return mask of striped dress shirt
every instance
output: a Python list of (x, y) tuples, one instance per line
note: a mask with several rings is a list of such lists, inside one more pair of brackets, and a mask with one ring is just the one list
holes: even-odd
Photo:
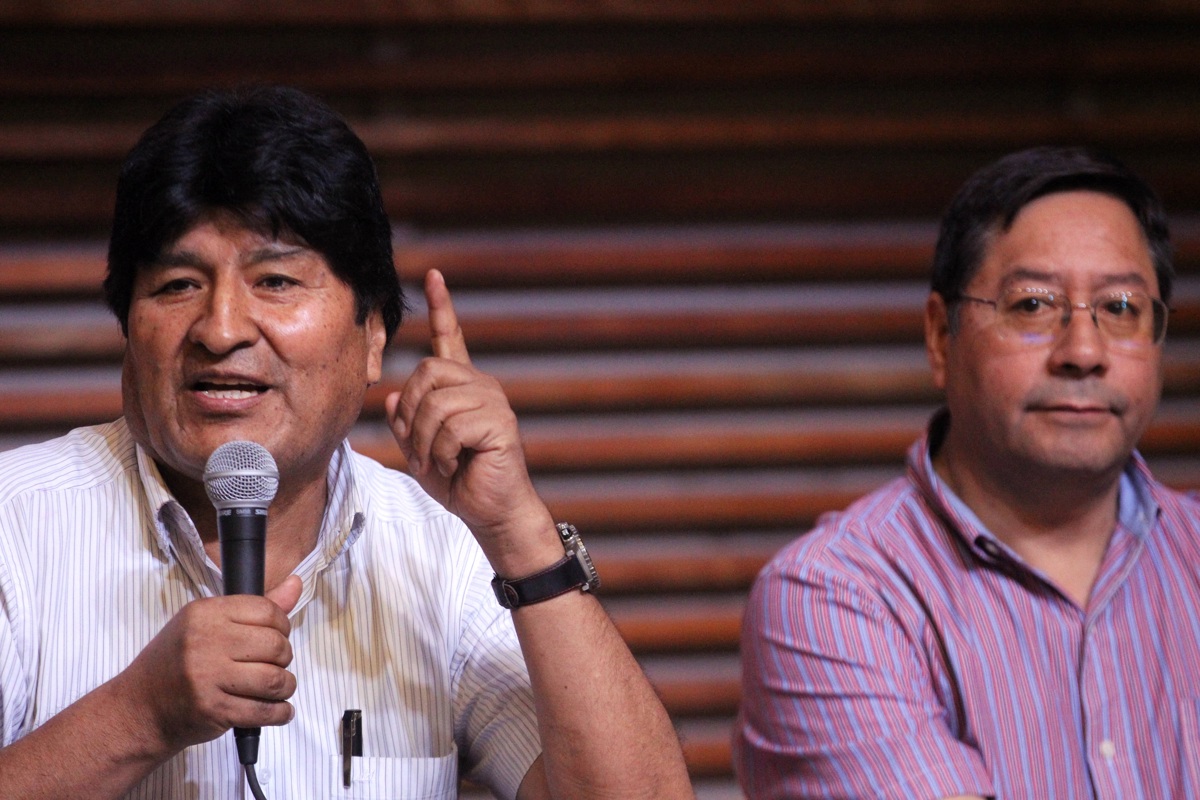
[(1016, 800), (1200, 798), (1200, 504), (1159, 484), (1136, 453), (1122, 476), (1118, 521), (1086, 608), (1081, 608), (989, 532), (932, 470), (928, 434), (910, 450), (907, 475), (820, 522), (817, 528), (782, 550), (759, 575), (748, 605), (743, 636), (744, 695), (734, 742), (739, 776), (749, 798), (936, 798), (965, 794)]
[[(268, 798), (456, 798), (460, 762), (468, 776), (510, 799), (540, 749), (528, 676), (509, 614), (497, 604), (489, 585), (491, 570), (469, 531), (407, 477), (354, 453), (344, 443), (330, 467), (330, 498), (316, 548), (297, 568), (305, 588), (291, 617), (296, 716), (287, 726), (263, 728), (257, 772)], [(0, 453), (0, 744), (12, 743), (124, 668), (186, 602), (221, 593), (221, 578), (185, 512), (169, 493), (153, 461), (133, 442), (124, 421), (74, 431), (61, 439)], [(188, 748), (160, 766), (127, 796), (131, 798), (240, 798), (249, 796), (229, 731), (213, 741)], [(363, 757), (353, 759), (351, 787), (342, 784), (340, 722), (346, 708), (363, 711)]]

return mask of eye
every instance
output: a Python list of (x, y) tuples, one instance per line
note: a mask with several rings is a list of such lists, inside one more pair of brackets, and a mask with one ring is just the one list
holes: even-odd
[(1056, 307), (1056, 297), (1052, 294), (1044, 292), (1024, 291), (1016, 291), (1005, 294), (1005, 308), (1007, 313), (1019, 316), (1043, 316), (1052, 314)]
[(1142, 305), (1136, 297), (1125, 295), (1118, 295), (1096, 302), (1096, 308), (1109, 317), (1138, 318), (1142, 312)]
[(150, 293), (154, 296), (168, 296), (181, 294), (197, 287), (198, 285), (194, 280), (182, 278), (174, 278), (163, 282)]
[(299, 285), (298, 281), (286, 275), (272, 274), (263, 277), (258, 281), (258, 285), (265, 289), (275, 291), (282, 291)]

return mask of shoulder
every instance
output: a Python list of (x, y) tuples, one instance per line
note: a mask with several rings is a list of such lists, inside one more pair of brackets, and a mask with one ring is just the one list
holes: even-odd
[(1183, 492), (1175, 490), (1149, 476), (1147, 470), (1147, 483), (1151, 497), (1158, 510), (1158, 525), (1156, 529), (1164, 546), (1190, 560), (1200, 556), (1200, 496), (1193, 492)]
[(761, 577), (793, 577), (801, 575), (820, 575), (865, 578), (887, 562), (914, 550), (930, 524), (930, 514), (917, 488), (908, 477), (901, 477), (858, 499), (844, 510), (823, 515), (814, 528), (780, 550), (765, 567)]
[(427, 493), (414, 478), (400, 471), (387, 467), (364, 455), (349, 450), (357, 502), (365, 515), (368, 546), (390, 558), (425, 566), (431, 561), (445, 567), (437, 571), (461, 576), (481, 570), (480, 562), (486, 563), (474, 538), (463, 522)]
[(844, 510), (821, 517), (816, 527), (780, 550), (757, 575), (747, 606), (748, 627), (772, 628), (799, 615), (818, 613), (827, 623), (836, 610), (845, 619), (874, 620), (892, 619), (917, 632), (927, 626), (931, 608), (953, 607), (955, 594), (965, 589), (969, 578), (959, 537), (909, 475), (894, 480), (854, 502)]
[(1173, 489), (1156, 479), (1150, 478), (1148, 482), (1150, 492), (1152, 497), (1162, 510), (1169, 515), (1194, 520), (1200, 517), (1200, 493), (1195, 490), (1181, 491)]
[(350, 450), (349, 455), (355, 483), (360, 494), (360, 499), (375, 519), (421, 525), (448, 517), (455, 519), (443, 506), (425, 492), (416, 480), (407, 474), (385, 466), (367, 456)]
[(511, 626), (510, 615), (498, 606), (491, 588), (492, 570), (479, 544), (464, 523), (425, 492), (412, 476), (387, 467), (369, 457), (349, 451), (357, 503), (364, 516), (363, 528), (356, 544), (355, 568), (371, 574), (372, 589), (380, 597), (392, 597), (397, 607), (404, 607), (426, 632), (440, 629), (452, 641), (470, 642), (499, 617)]
[(123, 421), (119, 420), (108, 424), (75, 429), (62, 437), (0, 453), (0, 505), (5, 505), (21, 497), (40, 492), (69, 493), (103, 487), (137, 470), (135, 445)]

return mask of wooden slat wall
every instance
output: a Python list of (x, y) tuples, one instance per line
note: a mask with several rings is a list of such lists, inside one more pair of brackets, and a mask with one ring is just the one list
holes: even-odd
[[(212, 85), (286, 81), (316, 91), (345, 113), (376, 155), (396, 229), (397, 267), (410, 288), (433, 265), (448, 274), (478, 363), (500, 376), (521, 415), (534, 478), (558, 516), (586, 530), (606, 581), (605, 602), (677, 720), (702, 797), (734, 797), (728, 730), (738, 699), (737, 643), (745, 592), (763, 560), (817, 517), (900, 473), (903, 455), (935, 403), (920, 340), (925, 277), (939, 213), (968, 172), (1009, 149), (1045, 142), (1097, 144), (1120, 154), (1159, 187), (1174, 217), (1181, 275), (1168, 346), (1164, 406), (1142, 447), (1165, 477), (1180, 486), (1200, 485), (1200, 85), (1200, 6), (1180, 0), (1153, 3), (909, 0), (850, 3), (650, 0), (583, 4), (561, 0), (383, 4), (341, 0), (262, 2), (0, 2), (0, 448), (118, 415), (119, 332), (98, 301), (106, 232), (117, 165), (140, 131), (180, 95)], [(396, 467), (403, 463), (381, 424), (382, 399), (424, 352), (420, 312), (403, 327), (354, 437), (357, 447)]]

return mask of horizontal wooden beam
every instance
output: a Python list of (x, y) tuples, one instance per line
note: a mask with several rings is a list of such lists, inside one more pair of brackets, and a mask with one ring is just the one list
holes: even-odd
[(736, 711), (741, 696), (740, 679), (740, 663), (735, 653), (721, 653), (702, 656), (643, 656), (639, 662), (670, 714), (675, 717), (693, 717), (718, 714), (732, 716)]
[[(504, 232), (450, 232), (442, 234), (400, 234), (395, 242), (397, 268), (403, 279), (415, 282), (430, 269), (440, 269), (452, 287), (592, 285), (634, 285), (772, 282), (794, 280), (897, 280), (927, 276), (937, 229), (932, 220), (882, 223), (857, 222), (762, 225), (702, 225)], [(1196, 226), (1197, 252), (1200, 256), (1200, 225)]]
[(1028, 0), (978, 0), (967, 5), (946, 0), (876, 0), (869, 4), (828, 3), (811, 0), (747, 0), (734, 4), (721, 0), (615, 0), (581, 3), (570, 0), (527, 0), (518, 5), (500, 0), (446, 0), (442, 2), (381, 3), (364, 0), (337, 2), (330, 0), (267, 0), (249, 5), (232, 0), (196, 0), (185, 4), (139, 0), (112, 0), (101, 4), (64, 0), (46, 0), (36, 3), (11, 3), (0, 6), (0, 21), (6, 24), (140, 26), (192, 24), (245, 26), (312, 24), (329, 26), (375, 24), (519, 23), (638, 22), (700, 22), (720, 20), (874, 21), (1007, 20), (1058, 22), (1085, 19), (1153, 20), (1158, 19), (1196, 19), (1196, 7), (1186, 0), (1159, 0), (1152, 4), (1133, 5), (1119, 0), (1087, 0), (1067, 7)]
[[(668, 112), (631, 114), (534, 116), (517, 115), (453, 118), (371, 118), (351, 122), (376, 159), (401, 159), (453, 155), (475, 157), (517, 154), (533, 155), (640, 152), (667, 153), (776, 149), (857, 149), (933, 147), (1011, 148), (1038, 141), (1084, 142), (1109, 147), (1186, 145), (1200, 136), (1200, 109), (1104, 111), (1083, 115), (1064, 109), (1032, 109), (1018, 116), (1008, 112), (928, 112), (917, 116), (859, 112), (771, 115), (736, 113), (689, 115)], [(0, 125), (0, 161), (30, 162), (120, 161), (152, 120), (136, 123), (91, 120), (75, 122), (11, 122)]]
[[(928, 279), (938, 224), (933, 218), (882, 222), (860, 221), (742, 225), (637, 226), (595, 229), (398, 233), (395, 242), (397, 268), (403, 279), (414, 282), (434, 267), (446, 274), (451, 288), (626, 284), (633, 285), (774, 282), (798, 280), (836, 281)], [(1181, 274), (1200, 274), (1200, 217), (1182, 214), (1170, 220), (1176, 267)], [(4, 253), (0, 247), (0, 284), (3, 288)]]
[[(701, 720), (684, 719), (678, 722), (676, 727), (689, 773), (693, 779), (718, 778), (726, 779), (732, 782), (733, 776), (732, 754), (733, 722), (732, 716), (721, 719)], [(739, 795), (726, 790), (719, 796), (734, 797)]]
[(603, 535), (590, 537), (589, 549), (603, 576), (603, 592), (606, 597), (652, 593), (672, 594), (686, 592), (746, 591), (767, 560), (794, 536), (793, 532), (757, 533), (746, 529), (735, 534), (727, 532), (709, 533), (687, 531), (676, 534), (655, 534)]
[[(747, 149), (735, 152), (515, 154), (480, 159), (452, 155), (437, 159), (379, 159), (379, 167), (385, 208), (397, 224), (418, 227), (541, 227), (712, 224), (746, 220), (936, 218), (966, 177), (976, 168), (1012, 147), (957, 147), (896, 152), (881, 148), (826, 151)], [(0, 234), (10, 239), (37, 231), (59, 235), (97, 235), (111, 223), (117, 162), (78, 164), (13, 163), (5, 167), (6, 177), (0, 185)], [(1160, 192), (1168, 207), (1185, 214), (1200, 208), (1200, 157), (1187, 148), (1146, 147), (1119, 150)]]
[[(783, 466), (806, 464), (901, 462), (908, 447), (922, 431), (929, 414), (923, 406), (908, 411), (869, 407), (854, 411), (816, 412), (769, 411), (707, 414), (658, 414), (632, 420), (607, 417), (556, 420), (552, 427), (537, 424), (542, 421), (534, 417), (521, 427), (526, 456), (532, 470), (548, 473), (587, 471), (758, 466)], [(355, 449), (397, 469), (406, 467), (389, 432), (356, 433), (353, 438)], [(1171, 435), (1200, 446), (1200, 409), (1194, 422), (1189, 428), (1173, 427)], [(1163, 435), (1164, 445), (1177, 439)]]
[(651, 598), (635, 600), (622, 598), (604, 600), (604, 604), (618, 630), (635, 654), (690, 652), (696, 651), (723, 652), (737, 651), (745, 600), (741, 594), (705, 597), (700, 596)]
[(364, 97), (382, 93), (417, 98), (433, 94), (580, 90), (590, 92), (685, 91), (700, 87), (716, 91), (819, 87), (835, 81), (878, 82), (950, 81), (956, 84), (1037, 80), (1043, 86), (1076, 86), (1097, 81), (1175, 82), (1198, 75), (1193, 33), (1183, 19), (1131, 26), (1114, 17), (1100, 23), (1076, 17), (1052, 26), (1030, 25), (1020, 20), (907, 21), (883, 18), (769, 23), (747, 17), (705, 24), (491, 25), (425, 26), (399, 23), (391, 26), (354, 16), (343, 29), (322, 25), (166, 26), (155, 29), (63, 24), (1, 29), (0, 98), (149, 99), (158, 111), (167, 100), (206, 88), (251, 83), (285, 83), (309, 88), (352, 112)]

